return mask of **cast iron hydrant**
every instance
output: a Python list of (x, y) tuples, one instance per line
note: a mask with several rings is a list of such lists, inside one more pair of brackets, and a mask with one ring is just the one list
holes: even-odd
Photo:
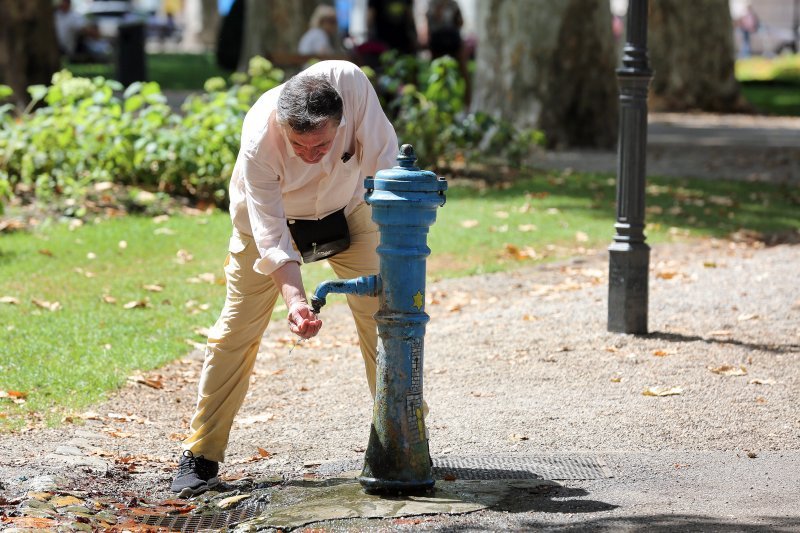
[(377, 172), (376, 176), (365, 179), (365, 201), (372, 206), (372, 218), (379, 227), (380, 241), (377, 251), (380, 261), (380, 274), (348, 280), (325, 281), (318, 286), (312, 299), (312, 305), (317, 312), (325, 303), (325, 296), (331, 292), (379, 297), (379, 309), (375, 316), (379, 333), (377, 360), (376, 393), (369, 441), (359, 481), (367, 493), (416, 493), (430, 489), (434, 484), (423, 410), (423, 342), (428, 315), (424, 312), (426, 272), (426, 258), (430, 253), (427, 243), (428, 228), (435, 222), (437, 208), (444, 205), (447, 182), (433, 173), (415, 167), (416, 155), (412, 146), (407, 144), (401, 147), (397, 166)]

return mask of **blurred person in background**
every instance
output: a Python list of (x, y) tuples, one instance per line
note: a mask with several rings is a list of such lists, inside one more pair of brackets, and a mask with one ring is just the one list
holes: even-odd
[(310, 19), (309, 28), (301, 38), (298, 45), (298, 54), (313, 56), (320, 59), (346, 58), (347, 54), (340, 39), (338, 22), (335, 8), (328, 5), (319, 5), (314, 11)]
[(61, 54), (70, 62), (84, 62), (105, 61), (109, 59), (111, 54), (111, 48), (108, 42), (102, 39), (97, 25), (92, 22), (84, 16), (72, 10), (72, 0), (60, 0), (56, 8), (54, 16), (56, 35)]
[(751, 38), (758, 30), (760, 26), (760, 20), (751, 3), (748, 2), (742, 15), (736, 19), (736, 24), (742, 36), (742, 40), (741, 57), (748, 57), (752, 56)]
[(463, 25), (463, 17), (459, 6), (456, 0), (430, 0), (429, 6), (426, 15), (428, 34), (428, 46), (432, 59), (444, 56), (450, 56), (458, 62), (459, 71), (465, 82), (465, 104), (468, 108), (471, 98), (471, 88), (470, 77), (468, 73), (468, 64), (467, 51), (461, 35), (461, 29)]
[(418, 42), (416, 26), (413, 11), (413, 0), (369, 0), (367, 14), (367, 23), (369, 40), (381, 43), (388, 49), (395, 50), (404, 55), (416, 55), (418, 48)]

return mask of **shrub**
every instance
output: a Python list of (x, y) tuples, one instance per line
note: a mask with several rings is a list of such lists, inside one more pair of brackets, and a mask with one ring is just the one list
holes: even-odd
[(476, 159), (500, 161), (517, 166), (535, 147), (545, 144), (542, 131), (516, 128), (510, 123), (481, 112), (468, 113), (464, 106), (466, 87), (455, 59), (445, 56), (432, 61), (418, 60), (411, 56), (399, 56), (394, 52), (389, 52), (382, 57), (384, 68), (378, 84), (379, 90), (391, 115), (401, 143), (408, 142), (414, 144), (423, 166), (446, 167), (454, 161), (468, 161)]
[[(213, 78), (206, 83), (206, 92), (186, 99), (179, 114), (172, 111), (157, 83), (134, 83), (124, 90), (118, 82), (97, 77), (92, 79), (75, 77), (67, 71), (56, 73), (49, 87), (39, 85), (30, 87), (31, 105), (16, 118), (11, 103), (0, 108), (0, 195), (10, 195), (12, 191), (30, 200), (52, 203), (67, 198), (71, 206), (80, 203), (92, 194), (98, 184), (107, 182), (224, 203), (226, 186), (236, 159), (242, 122), (246, 112), (260, 94), (282, 82), (283, 72), (261, 57), (251, 60), (249, 73), (232, 75), (231, 84), (220, 78)], [(9, 91), (2, 89), (0, 95), (8, 96)]]
[[(188, 97), (177, 113), (170, 107), (157, 82), (135, 83), (124, 89), (118, 82), (98, 77), (81, 79), (64, 70), (54, 75), (50, 86), (36, 85), (28, 88), (32, 101), (26, 110), (17, 115), (12, 104), (0, 105), (0, 205), (14, 193), (25, 201), (38, 201), (71, 216), (82, 216), (92, 203), (126, 203), (128, 187), (222, 205), (227, 204), (227, 184), (236, 161), (243, 118), (259, 95), (283, 82), (284, 73), (262, 57), (252, 58), (247, 73), (234, 73), (228, 80), (218, 77), (208, 79), (202, 93)], [(467, 113), (464, 109), (465, 85), (455, 61), (447, 56), (431, 62), (387, 55), (382, 76), (370, 72), (402, 142), (415, 144), (422, 166), (440, 166), (454, 160), (498, 156), (515, 163), (544, 140), (540, 132), (519, 129), (482, 113)], [(11, 95), (11, 89), (0, 85), (0, 103)], [(121, 198), (108, 198), (112, 192)]]

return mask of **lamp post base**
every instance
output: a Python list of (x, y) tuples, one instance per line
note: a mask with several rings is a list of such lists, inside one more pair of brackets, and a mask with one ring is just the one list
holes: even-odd
[(636, 334), (646, 334), (648, 330), (648, 289), (649, 257), (650, 247), (644, 243), (626, 243), (615, 242), (609, 248), (610, 257), (609, 274), (608, 331), (613, 332)]

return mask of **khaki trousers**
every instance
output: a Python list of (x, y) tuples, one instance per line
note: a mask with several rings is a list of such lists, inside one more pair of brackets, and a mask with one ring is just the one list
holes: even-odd
[[(234, 231), (225, 265), (227, 292), (225, 304), (218, 320), (209, 333), (205, 359), (200, 379), (197, 406), (190, 427), (190, 434), (183, 444), (183, 449), (213, 461), (223, 462), (234, 417), (242, 404), (246, 394), (260, 344), (279, 294), (272, 278), (255, 272), (252, 267), (259, 255), (252, 237)], [(379, 273), (379, 261), (376, 250), (379, 240), (377, 228), (371, 218), (371, 207), (361, 203), (347, 218), (351, 239), (351, 246), (328, 260), (338, 278), (346, 279)], [(378, 309), (378, 298), (347, 295), (348, 304), (354, 317), (370, 392), (375, 397), (377, 332), (374, 316)]]

